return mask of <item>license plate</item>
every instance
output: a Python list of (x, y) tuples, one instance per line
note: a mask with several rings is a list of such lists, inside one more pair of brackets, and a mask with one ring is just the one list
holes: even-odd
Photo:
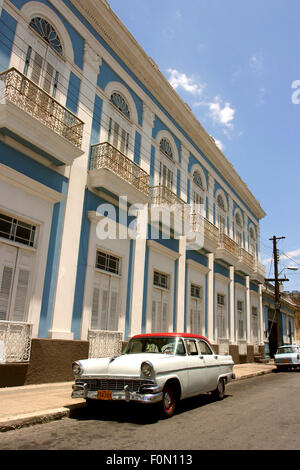
[(99, 390), (98, 392), (97, 399), (102, 400), (112, 400), (112, 391), (104, 390)]
[(284, 363), (290, 363), (290, 360), (286, 359), (285, 361), (284, 359)]

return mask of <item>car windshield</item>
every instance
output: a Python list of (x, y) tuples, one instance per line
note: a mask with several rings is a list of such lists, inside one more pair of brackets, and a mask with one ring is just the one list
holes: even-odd
[(124, 350), (123, 354), (156, 353), (185, 355), (185, 350), (183, 342), (181, 338), (175, 337), (145, 337), (143, 338), (135, 338), (131, 339)]
[(296, 347), (283, 347), (285, 348), (280, 348), (277, 350), (277, 354), (279, 354), (294, 353), (298, 352)]

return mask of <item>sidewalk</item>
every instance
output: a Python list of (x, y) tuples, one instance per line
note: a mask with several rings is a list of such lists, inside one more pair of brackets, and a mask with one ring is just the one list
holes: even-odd
[[(65, 417), (69, 417), (72, 412), (77, 409), (85, 406), (85, 400), (81, 399), (72, 399), (71, 394), (73, 382), (58, 383), (37, 385), (30, 385), (18, 387), (14, 387), (0, 388), (0, 432), (11, 430), (34, 424), (47, 422)], [(235, 365), (233, 370), (236, 376), (235, 381), (264, 374), (271, 373), (275, 368), (274, 362), (266, 364), (254, 363), (241, 364)]]

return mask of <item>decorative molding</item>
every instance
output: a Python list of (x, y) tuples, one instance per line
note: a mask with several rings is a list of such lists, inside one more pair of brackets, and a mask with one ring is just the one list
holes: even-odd
[(86, 61), (93, 70), (98, 74), (99, 72), (99, 68), (101, 67), (102, 63), (102, 57), (90, 46), (88, 42), (85, 42), (84, 47), (84, 61)]
[(0, 179), (1, 179), (25, 191), (54, 204), (62, 201), (66, 196), (36, 181), (17, 171), (12, 169), (5, 165), (0, 163)]
[(153, 240), (147, 240), (147, 244), (149, 248), (158, 253), (168, 257), (174, 260), (178, 259), (181, 255), (181, 254), (170, 249)]

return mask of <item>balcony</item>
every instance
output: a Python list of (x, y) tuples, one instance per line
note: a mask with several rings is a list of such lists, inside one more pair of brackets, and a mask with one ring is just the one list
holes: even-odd
[(234, 268), (238, 271), (242, 272), (243, 274), (250, 275), (253, 273), (254, 267), (254, 257), (249, 253), (245, 250), (243, 248), (239, 247), (239, 260)]
[(203, 249), (208, 252), (215, 252), (219, 242), (219, 229), (199, 213), (194, 213), (190, 216), (192, 216), (192, 231), (194, 232), (203, 233), (204, 237), (203, 238)]
[(237, 243), (232, 240), (229, 236), (222, 232), (220, 232), (219, 243), (218, 247), (216, 251), (215, 256), (216, 259), (220, 259), (224, 261), (230, 265), (235, 266), (239, 259), (239, 247)]
[[(190, 209), (189, 205), (168, 187), (163, 185), (153, 186), (150, 189), (150, 200), (151, 206), (156, 206), (163, 214), (165, 211), (165, 217), (163, 217), (163, 225), (167, 226), (172, 229), (178, 234), (181, 235), (186, 234), (190, 229)], [(154, 214), (152, 210), (151, 215), (152, 217), (151, 222), (155, 224), (159, 222), (158, 220), (153, 220)]]
[(14, 68), (0, 73), (0, 133), (16, 140), (56, 165), (71, 165), (76, 158), (84, 153), (81, 149), (84, 125), (82, 121), (24, 75)]
[(265, 280), (266, 274), (265, 270), (265, 266), (261, 263), (256, 260), (254, 262), (254, 270), (251, 275), (251, 280), (253, 280), (263, 284)]
[(116, 148), (106, 141), (105, 143), (96, 144), (92, 146), (91, 155), (91, 161), (88, 179), (88, 186), (97, 190), (105, 190), (119, 196), (127, 196), (129, 202), (134, 203), (147, 203), (149, 199), (149, 188), (150, 176), (141, 167), (127, 157)]

